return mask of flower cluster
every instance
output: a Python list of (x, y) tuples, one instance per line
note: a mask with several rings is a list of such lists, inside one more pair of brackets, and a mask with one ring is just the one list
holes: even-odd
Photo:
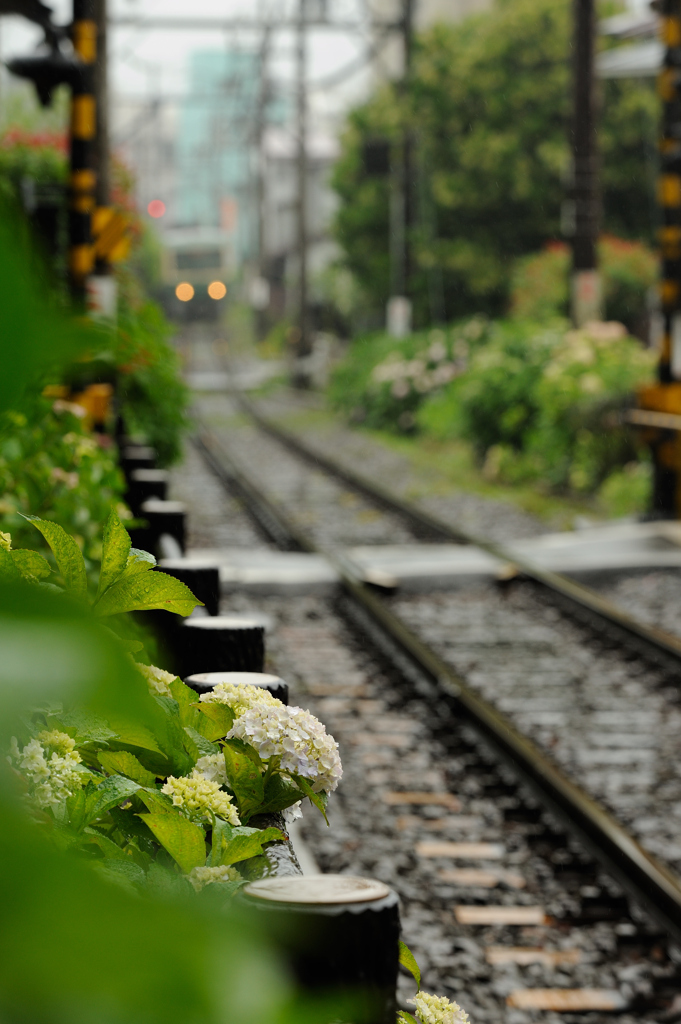
[(417, 1018), (421, 1024), (468, 1024), (469, 1019), (467, 1013), (460, 1008), (457, 1003), (452, 1003), (445, 997), (440, 997), (423, 992), (419, 992), (410, 1002), (415, 1006)]
[(192, 778), (203, 778), (211, 782), (215, 782), (220, 786), (227, 786), (228, 782), (225, 761), (223, 754), (212, 754), (203, 756), (197, 761), (192, 774)]
[(81, 788), (89, 773), (80, 767), (82, 758), (74, 749), (75, 741), (66, 734), (56, 731), (42, 733), (19, 750), (17, 739), (12, 737), (8, 761), (25, 779), (28, 785), (28, 800), (39, 808), (56, 807), (61, 804), (77, 790)]
[(252, 684), (238, 685), (230, 683), (217, 683), (211, 692), (202, 694), (199, 700), (206, 703), (222, 703), (228, 705), (237, 717), (245, 711), (257, 706), (278, 706), (282, 703), (264, 688)]
[(228, 736), (238, 738), (253, 746), (263, 760), (278, 758), (281, 769), (292, 774), (296, 774), (310, 780), (314, 792), (331, 792), (336, 789), (342, 774), (337, 742), (327, 734), (323, 725), (309, 712), (297, 707), (287, 707), (276, 700), (274, 706), (263, 704), (250, 708), (238, 717)]
[(219, 882), (242, 881), (242, 877), (236, 869), (230, 866), (198, 866), (193, 868), (187, 877), (197, 893), (206, 886), (213, 883)]
[(151, 693), (156, 696), (171, 696), (171, 692), (168, 685), (176, 678), (173, 674), (152, 665), (146, 665), (136, 662), (135, 666), (144, 677)]
[(211, 821), (214, 815), (234, 825), (240, 825), (240, 821), (230, 795), (222, 791), (217, 782), (209, 780), (199, 772), (189, 777), (180, 778), (169, 776), (161, 791), (172, 798), (173, 805), (178, 808), (191, 820), (196, 822)]
[(438, 337), (429, 347), (412, 359), (402, 359), (398, 352), (393, 352), (381, 363), (376, 366), (372, 372), (372, 380), (377, 384), (390, 383), (392, 396), (396, 399), (404, 399), (412, 390), (423, 395), (447, 384), (462, 371), (463, 366), (460, 362), (450, 360), (444, 341)]
[(0, 531), (0, 550), (11, 551), (11, 534)]

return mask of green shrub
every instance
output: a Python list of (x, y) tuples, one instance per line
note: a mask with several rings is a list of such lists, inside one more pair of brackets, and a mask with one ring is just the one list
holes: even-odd
[(159, 465), (168, 466), (180, 459), (182, 438), (188, 426), (187, 409), (189, 398), (188, 389), (182, 380), (179, 355), (170, 342), (172, 328), (157, 305), (147, 299), (136, 308), (122, 302), (119, 309), (116, 356), (118, 391), (122, 413), (128, 433), (142, 433), (157, 452)]
[[(630, 332), (640, 331), (647, 315), (647, 293), (657, 280), (658, 264), (655, 254), (642, 243), (629, 241), (605, 235), (599, 243), (599, 256), (603, 280), (606, 319), (623, 323)], [(523, 258), (516, 263), (513, 276), (511, 296), (511, 315), (520, 319), (540, 322), (554, 317), (568, 315), (570, 254), (568, 246), (561, 242), (553, 242), (540, 252)]]
[(356, 421), (375, 428), (408, 431), (414, 429), (416, 413), (428, 396), (439, 389), (463, 371), (470, 352), (484, 343), (489, 331), (488, 321), (482, 317), (476, 317), (448, 328), (420, 332), (398, 340), (384, 333), (361, 337), (354, 342), (346, 358), (336, 369), (332, 377), (329, 394), (332, 405)]
[(417, 419), (422, 430), (441, 438), (463, 437), (474, 445), (487, 477), (511, 482), (538, 480), (551, 489), (593, 493), (613, 472), (636, 459), (629, 431), (618, 425), (617, 411), (629, 402), (634, 389), (650, 377), (655, 358), (617, 324), (602, 324), (578, 331), (558, 326), (546, 330), (512, 322), (498, 325), (489, 343), (472, 356), (467, 371), (424, 405)]
[(0, 415), (0, 530), (11, 532), (18, 545), (38, 546), (35, 531), (22, 515), (33, 514), (60, 524), (75, 537), (88, 562), (98, 561), (101, 555), (101, 523), (105, 520), (111, 505), (121, 503), (125, 483), (116, 462), (114, 449), (105, 447), (84, 429), (79, 408), (61, 400), (53, 401), (40, 397), (25, 402), (22, 411), (9, 411)]

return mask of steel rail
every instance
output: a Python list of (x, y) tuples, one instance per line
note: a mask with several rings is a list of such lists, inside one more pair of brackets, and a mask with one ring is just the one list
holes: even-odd
[(370, 622), (372, 628), (393, 651), (396, 646), (420, 673), (434, 683), (456, 712), (464, 714), (496, 749), (506, 763), (529, 784), (542, 803), (560, 817), (573, 833), (577, 834), (600, 862), (655, 919), (660, 926), (677, 940), (681, 939), (681, 879), (645, 850), (607, 810), (567, 776), (532, 740), (521, 734), (505, 716), (477, 693), (449, 666), (413, 633), (359, 577), (352, 563), (337, 552), (321, 550), (289, 520), (285, 512), (251, 479), (211, 432), (203, 427), (194, 442), (222, 483), (242, 496), (251, 514), (277, 546), (323, 554), (335, 568), (344, 591)]
[(417, 531), (451, 542), (473, 546), (516, 568), (521, 575), (544, 587), (568, 602), (572, 607), (590, 614), (643, 642), (650, 653), (659, 657), (660, 653), (681, 663), (681, 639), (635, 618), (591, 588), (561, 573), (546, 569), (508, 549), (504, 545), (460, 529), (404, 500), (326, 455), (318, 452), (308, 446), (292, 433), (261, 414), (250, 400), (242, 395), (237, 395), (238, 401), (250, 417), (265, 431), (294, 453), (343, 481), (375, 503), (411, 522)]

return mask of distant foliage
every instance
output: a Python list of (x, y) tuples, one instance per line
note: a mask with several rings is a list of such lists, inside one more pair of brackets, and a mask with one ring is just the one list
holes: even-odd
[[(627, 487), (647, 486), (647, 469), (639, 470), (630, 432), (619, 425), (618, 412), (629, 403), (636, 387), (651, 378), (655, 357), (617, 323), (593, 324), (581, 331), (571, 330), (558, 318), (546, 327), (518, 320), (490, 321), (477, 317), (448, 328), (417, 334), (399, 342), (383, 334), (358, 340), (334, 375), (330, 391), (331, 402), (357, 423), (402, 433), (416, 431), (441, 440), (460, 438), (471, 443), (488, 479), (514, 483), (535, 480), (548, 490), (593, 494), (606, 482), (613, 497)], [(611, 478), (627, 467), (624, 477)]]
[(636, 387), (651, 378), (655, 357), (617, 323), (595, 324), (580, 331), (558, 326), (546, 330), (511, 323), (498, 325), (489, 343), (472, 357), (466, 373), (423, 407), (418, 420), (421, 428), (437, 438), (461, 437), (473, 443), (488, 478), (512, 482), (535, 480), (552, 490), (594, 493), (612, 473), (637, 459), (630, 431), (620, 426), (617, 413), (629, 403)]
[[(418, 38), (411, 89), (405, 97), (392, 86), (383, 86), (364, 104), (351, 113), (332, 181), (340, 199), (335, 231), (347, 265), (376, 313), (383, 311), (390, 287), (390, 179), (367, 174), (362, 149), (371, 139), (384, 138), (398, 146), (404, 126), (410, 127), (414, 145), (413, 203), (416, 222), (412, 232), (413, 284), (417, 324), (449, 320), (482, 310), (495, 317), (507, 311), (510, 274), (514, 261), (560, 236), (560, 220), (569, 160), (571, 6), (563, 0), (499, 0), (490, 12), (472, 16), (456, 23), (436, 25)], [(655, 146), (658, 103), (651, 82), (618, 79), (603, 81), (599, 133), (605, 230), (618, 236), (653, 240)]]
[(429, 395), (440, 390), (464, 371), (471, 351), (485, 341), (490, 324), (484, 317), (475, 317), (455, 327), (416, 333), (398, 341), (387, 334), (377, 334), (357, 339), (343, 363), (335, 370), (330, 387), (330, 398), (333, 406), (355, 421), (371, 427), (409, 432), (415, 428), (415, 414)]
[[(606, 319), (622, 322), (630, 332), (637, 333), (645, 327), (648, 305), (648, 292), (655, 283), (659, 270), (657, 257), (649, 247), (644, 244), (604, 235), (599, 244), (599, 257), (604, 293)], [(569, 247), (563, 242), (551, 242), (539, 253), (523, 258), (517, 262), (513, 275), (511, 289), (511, 315), (527, 320), (539, 322), (568, 314), (570, 257)]]

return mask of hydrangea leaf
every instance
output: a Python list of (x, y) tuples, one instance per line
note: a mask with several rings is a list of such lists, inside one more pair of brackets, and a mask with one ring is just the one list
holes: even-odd
[(231, 865), (258, 855), (262, 854), (264, 844), (268, 842), (284, 841), (286, 837), (279, 829), (272, 828), (261, 830), (255, 830), (251, 835), (238, 835), (224, 843), (221, 847), (217, 863), (221, 865)]
[(153, 554), (143, 550), (130, 547), (126, 565), (122, 575), (126, 577), (150, 570), (156, 566), (157, 562)]
[(412, 1016), (409, 1012), (405, 1011), (398, 1011), (398, 1020), (399, 1024), (419, 1024), (416, 1018)]
[(139, 789), (138, 784), (117, 774), (106, 779), (98, 786), (90, 779), (85, 787), (77, 791), (66, 802), (70, 825), (75, 829), (80, 831), (111, 808), (122, 803)]
[(416, 960), (408, 946), (401, 940), (399, 942), (399, 964), (409, 971), (414, 978), (419, 989), (421, 986), (421, 972)]
[(169, 814), (144, 814), (138, 815), (149, 827), (159, 842), (176, 862), (184, 873), (188, 874), (193, 868), (205, 864), (206, 856), (204, 830), (178, 813)]
[(84, 558), (74, 539), (58, 524), (29, 515), (24, 517), (38, 529), (47, 541), (54, 555), (59, 571), (63, 578), (66, 589), (78, 597), (85, 597), (87, 593), (87, 578)]
[(260, 809), (261, 813), (275, 813), (285, 809), (305, 798), (305, 793), (288, 781), (275, 774), (268, 779), (265, 789), (264, 803)]
[(18, 567), (12, 557), (12, 553), (0, 547), (0, 580), (8, 582), (18, 582), (22, 579), (22, 575)]
[(150, 812), (157, 814), (161, 814), (165, 813), (170, 814), (176, 813), (170, 797), (153, 788), (146, 788), (139, 791), (138, 795)]
[(120, 719), (115, 716), (109, 716), (109, 723), (115, 731), (116, 741), (123, 745), (136, 747), (163, 755), (164, 751), (160, 747), (156, 738), (150, 729), (139, 723), (126, 719)]
[(209, 739), (214, 740), (225, 736), (231, 729), (235, 719), (235, 715), (232, 709), (226, 704), (214, 702), (200, 702), (198, 706), (205, 723), (206, 723), (202, 730)]
[(94, 829), (86, 827), (83, 832), (82, 843), (86, 843), (96, 845), (102, 852), (107, 859), (113, 859), (117, 860), (121, 859), (128, 860), (127, 854), (122, 848), (99, 832)]
[(219, 746), (210, 740), (205, 734), (198, 731), (189, 726), (185, 726), (184, 731), (187, 737), (194, 745), (198, 752), (198, 756), (202, 756), (214, 754), (218, 754), (221, 752)]
[(120, 577), (126, 567), (131, 544), (130, 536), (123, 526), (114, 508), (112, 508), (104, 528), (101, 567), (97, 592), (97, 599)]
[(245, 821), (252, 814), (261, 807), (264, 799), (264, 782), (259, 768), (249, 756), (239, 748), (242, 744), (232, 741), (228, 741), (224, 749), (226, 771), (230, 786), (237, 801), (240, 820)]
[(307, 780), (300, 776), (295, 776), (296, 783), (302, 791), (308, 798), (313, 805), (318, 809), (323, 816), (328, 826), (329, 824), (326, 813), (326, 809), (328, 797), (323, 793), (315, 793)]
[(18, 549), (10, 551), (10, 556), (22, 576), (29, 579), (40, 580), (47, 579), (52, 574), (52, 570), (48, 561), (40, 553), (27, 549)]
[(111, 774), (117, 773), (126, 776), (145, 788), (155, 785), (156, 776), (145, 768), (134, 755), (128, 751), (103, 751), (98, 754), (98, 759), (103, 768)]
[(123, 577), (109, 587), (101, 596), (95, 606), (96, 614), (100, 616), (116, 615), (128, 612), (155, 609), (162, 609), (183, 616), (189, 616), (195, 607), (202, 604), (180, 580), (158, 571), (151, 571)]

